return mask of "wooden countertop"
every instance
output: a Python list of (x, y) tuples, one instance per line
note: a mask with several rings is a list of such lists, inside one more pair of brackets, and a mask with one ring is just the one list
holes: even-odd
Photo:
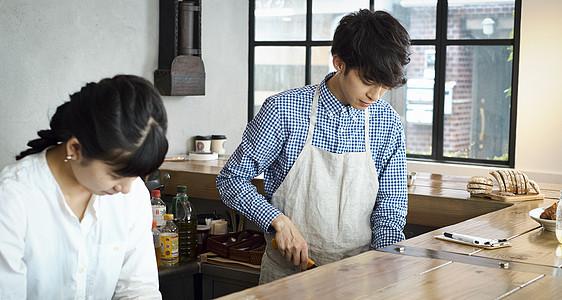
[[(556, 298), (562, 291), (562, 249), (553, 232), (546, 231), (527, 215), (531, 209), (551, 205), (558, 196), (562, 185), (552, 184), (539, 184), (546, 199), (511, 203), (470, 197), (465, 190), (468, 177), (418, 173), (415, 183), (409, 189), (409, 202), (408, 221), (445, 227), (376, 251), (371, 251), (270, 283), (233, 294), (220, 299), (285, 299), (290, 298), (307, 299), (330, 298), (390, 298), (425, 299), (432, 298), (447, 299), (470, 298)], [(227, 160), (221, 159), (214, 161), (165, 162), (160, 169), (171, 176), (165, 186), (168, 193), (175, 193), (176, 184), (188, 184), (191, 197), (207, 199), (220, 199), (215, 186), (216, 176)], [(489, 250), (438, 240), (433, 237), (445, 231), (490, 238), (509, 238), (512, 247)], [(257, 178), (253, 183), (263, 193), (263, 179)]]
[[(415, 182), (408, 188), (409, 198), (407, 223), (436, 227), (446, 226), (460, 222), (494, 211), (510, 206), (513, 204), (487, 199), (470, 197), (466, 189), (467, 176), (455, 176), (425, 173), (417, 173)], [(216, 200), (221, 200), (216, 185), (216, 177), (226, 162), (228, 157), (215, 160), (203, 161), (192, 160), (169, 162), (164, 162), (160, 169), (162, 175), (169, 175), (169, 180), (163, 176), (161, 181), (165, 186), (164, 194), (175, 194), (177, 184), (188, 184), (189, 196), (193, 198)], [(540, 184), (547, 198), (557, 199), (560, 187), (554, 185)], [(252, 182), (260, 193), (264, 194), (263, 177), (257, 177)]]
[(520, 298), (531, 295), (535, 298), (544, 299), (559, 295), (562, 291), (562, 278), (550, 275), (524, 271), (507, 270), (427, 257), (419, 257), (373, 251), (369, 251), (356, 256), (281, 279), (271, 283), (248, 289), (219, 298), (224, 300), (231, 299), (497, 299), (508, 296)]
[[(321, 299), (325, 298), (376, 299), (500, 299), (505, 298), (524, 299), (530, 297), (538, 299), (557, 299), (562, 291), (562, 245), (557, 242), (554, 232), (544, 231), (540, 225), (527, 215), (532, 208), (548, 206), (556, 201), (548, 199), (538, 201), (527, 201), (453, 225), (433, 231), (376, 251), (371, 251), (349, 258), (281, 279), (277, 281), (229, 295), (219, 299)], [(490, 238), (508, 238), (512, 246), (491, 250), (434, 239), (434, 236), (441, 234), (445, 231)]]

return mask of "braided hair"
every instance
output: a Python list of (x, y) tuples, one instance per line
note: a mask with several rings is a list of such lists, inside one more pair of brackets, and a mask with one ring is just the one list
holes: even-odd
[(168, 143), (166, 138), (167, 124), (166, 112), (160, 95), (150, 82), (143, 78), (132, 75), (119, 75), (112, 78), (106, 78), (97, 83), (88, 83), (78, 92), (71, 95), (69, 101), (59, 106), (50, 121), (50, 129), (37, 131), (39, 138), (31, 141), (27, 144), (30, 148), (16, 156), (16, 161), (28, 155), (41, 152), (50, 146), (60, 144), (75, 136), (81, 144), (82, 154), (86, 160), (94, 159), (101, 160), (116, 167), (115, 174), (126, 177), (141, 176), (152, 173), (161, 165), (168, 148)]

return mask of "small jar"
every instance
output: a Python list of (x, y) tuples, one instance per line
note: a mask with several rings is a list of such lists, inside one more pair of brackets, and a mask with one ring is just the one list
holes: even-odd
[(212, 135), (211, 138), (212, 141), (211, 146), (211, 151), (213, 152), (217, 152), (219, 157), (220, 156), (224, 156), (225, 154), (225, 150), (226, 136), (224, 135)]
[(211, 137), (209, 136), (195, 136), (195, 152), (204, 153), (211, 153)]

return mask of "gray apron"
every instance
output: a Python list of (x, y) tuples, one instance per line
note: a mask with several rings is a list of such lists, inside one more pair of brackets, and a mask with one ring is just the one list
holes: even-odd
[[(371, 155), (369, 137), (369, 116), (367, 108), (365, 112), (365, 152), (354, 152), (338, 154), (326, 151), (312, 145), (312, 139), (316, 120), (319, 92), (318, 84), (313, 99), (308, 134), (303, 149), (281, 185), (272, 196), (271, 204), (277, 208), (292, 220), (307, 242), (309, 249), (309, 257), (319, 265), (326, 264), (367, 251), (372, 241), (371, 218), (379, 186), (377, 172)], [(260, 276), (260, 285), (301, 271), (299, 266), (294, 266), (292, 262), (287, 262), (277, 249), (273, 249), (270, 242), (275, 234), (266, 234), (267, 247), (262, 260)]]

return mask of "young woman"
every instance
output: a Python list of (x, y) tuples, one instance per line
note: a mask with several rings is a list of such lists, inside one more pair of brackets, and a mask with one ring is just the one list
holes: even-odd
[(39, 138), (28, 142), (29, 148), (16, 157), (17, 162), (4, 168), (0, 174), (0, 299), (66, 299), (161, 298), (158, 288), (158, 277), (151, 231), (152, 217), (148, 191), (139, 177), (151, 173), (161, 165), (168, 148), (166, 136), (167, 120), (165, 109), (157, 90), (145, 79), (129, 75), (120, 75), (97, 83), (89, 83), (78, 92), (70, 96), (70, 100), (58, 107), (50, 122), (50, 129), (38, 131)]

